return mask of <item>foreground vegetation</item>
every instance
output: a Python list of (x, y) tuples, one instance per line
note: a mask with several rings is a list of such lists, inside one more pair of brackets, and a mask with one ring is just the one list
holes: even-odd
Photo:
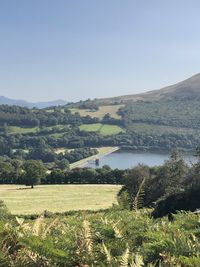
[(32, 221), (12, 217), (5, 213), (5, 209), (1, 208), (0, 237), (0, 267), (39, 267), (43, 266), (60, 267), (91, 266), (126, 267), (130, 266), (135, 267), (143, 267), (141, 266), (154, 267), (160, 266), (169, 267), (173, 266), (182, 267), (196, 267), (200, 266), (200, 254), (199, 222), (200, 218), (199, 214), (187, 213), (179, 213), (175, 215), (172, 222), (165, 218), (154, 220), (148, 210), (142, 210), (138, 212), (122, 210), (117, 208), (102, 212), (93, 213), (85, 212), (79, 212), (65, 216), (48, 215), (47, 213)]

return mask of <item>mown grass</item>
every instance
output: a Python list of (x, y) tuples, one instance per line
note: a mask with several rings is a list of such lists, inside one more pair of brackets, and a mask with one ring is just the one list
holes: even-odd
[(43, 185), (37, 186), (33, 189), (29, 189), (28, 187), (17, 185), (0, 185), (0, 199), (3, 200), (13, 215), (14, 214), (37, 214), (41, 213), (46, 210), (53, 212), (62, 212), (72, 210), (94, 210), (103, 209), (111, 207), (113, 203), (116, 203), (116, 195), (120, 188), (120, 186), (114, 185)]
[(121, 107), (125, 106), (123, 105), (107, 105), (105, 106), (100, 106), (98, 110), (97, 111), (93, 111), (89, 109), (84, 109), (74, 108), (70, 109), (72, 113), (78, 112), (81, 116), (86, 116), (88, 115), (92, 117), (96, 117), (101, 119), (103, 118), (105, 114), (109, 113), (112, 118), (120, 119), (121, 117), (121, 116), (117, 114), (117, 113)]
[(106, 136), (110, 135), (114, 135), (118, 134), (122, 132), (124, 132), (124, 128), (123, 130), (121, 127), (114, 125), (103, 124), (99, 123), (94, 123), (96, 124), (83, 124), (78, 128), (83, 131), (94, 132), (98, 132), (103, 135)]

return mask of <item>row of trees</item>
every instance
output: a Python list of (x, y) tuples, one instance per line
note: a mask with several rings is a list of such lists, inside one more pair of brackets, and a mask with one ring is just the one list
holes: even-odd
[[(41, 109), (33, 108), (35, 109), (30, 109), (23, 107), (16, 106), (0, 105), (0, 125), (2, 131), (6, 131), (6, 127), (4, 127), (5, 123), (7, 125), (17, 126), (30, 127), (54, 126), (62, 124), (63, 125), (80, 125), (84, 123), (96, 123), (102, 120), (98, 118), (94, 118), (90, 116), (82, 116), (78, 113), (72, 113), (68, 107), (57, 108), (55, 107), (49, 110), (47, 109)], [(122, 124), (121, 120), (111, 118), (107, 113), (102, 121), (109, 124)]]
[(49, 173), (42, 162), (37, 160), (29, 160), (25, 161), (13, 160), (9, 160), (5, 161), (1, 160), (0, 163), (0, 184), (24, 184), (28, 186), (31, 186), (39, 184), (122, 184), (124, 171), (119, 169), (113, 170), (107, 166), (98, 169), (84, 168), (80, 168), (69, 170), (65, 164), (65, 162), (60, 162), (60, 169), (54, 170)]
[(2, 128), (0, 129), (5, 130), (4, 126), (5, 122), (8, 125), (28, 127), (45, 126), (54, 126), (60, 124), (66, 125), (69, 124), (75, 125), (79, 125), (83, 123), (94, 123), (98, 121), (98, 119), (92, 118), (90, 116), (82, 117), (77, 113), (76, 114), (72, 114), (69, 109), (65, 108), (52, 108), (51, 112), (45, 109), (29, 109), (24, 107), (4, 105), (0, 105), (0, 124)]

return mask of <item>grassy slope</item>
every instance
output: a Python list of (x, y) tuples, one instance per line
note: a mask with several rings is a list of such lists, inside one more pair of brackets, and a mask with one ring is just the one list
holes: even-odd
[(83, 124), (79, 127), (80, 129), (81, 130), (91, 132), (98, 132), (99, 130), (100, 134), (101, 134), (105, 136), (108, 135), (115, 135), (119, 133), (124, 132), (124, 131), (121, 127), (114, 125), (109, 125), (98, 123), (94, 123), (96, 124)]
[(131, 101), (129, 100), (136, 101), (140, 100), (147, 101), (156, 101), (162, 99), (199, 99), (200, 97), (200, 73), (197, 74), (187, 79), (169, 86), (167, 86), (158, 90), (154, 90), (145, 92), (144, 93), (128, 95), (117, 96), (117, 97), (104, 98), (93, 100), (98, 104), (111, 104), (115, 102), (120, 102), (118, 103), (124, 102)]
[(33, 189), (23, 189), (22, 190), (23, 186), (13, 185), (0, 185), (0, 191), (1, 199), (5, 201), (5, 203), (13, 215), (14, 214), (37, 214), (47, 210), (54, 212), (62, 212), (72, 210), (84, 210), (88, 209), (93, 210), (103, 209), (112, 206), (112, 203), (116, 203), (116, 195), (121, 186), (114, 185), (45, 185), (37, 186)]
[[(40, 132), (40, 128), (38, 127), (25, 127), (13, 126), (9, 126), (8, 129), (9, 133), (13, 134), (16, 133), (24, 134), (29, 133), (35, 133)], [(59, 130), (64, 130), (67, 125), (57, 125), (55, 126), (51, 126), (45, 127), (46, 130), (51, 131), (53, 129), (57, 130), (61, 131)], [(63, 133), (54, 133), (56, 134), (52, 134), (50, 135), (57, 138), (57, 136), (55, 135), (59, 135), (59, 137), (63, 135)]]
[(118, 119), (121, 117), (117, 114), (117, 113), (120, 108), (124, 106), (125, 105), (108, 105), (106, 106), (100, 106), (98, 111), (92, 111), (88, 109), (81, 109), (75, 108), (71, 109), (72, 113), (78, 112), (81, 116), (86, 116), (88, 115), (92, 117), (103, 118), (105, 114), (109, 113), (111, 117)]

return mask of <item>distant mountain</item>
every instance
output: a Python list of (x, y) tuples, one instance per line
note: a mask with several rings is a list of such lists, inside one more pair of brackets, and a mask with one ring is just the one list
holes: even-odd
[(131, 100), (134, 101), (142, 100), (145, 101), (152, 101), (164, 99), (167, 100), (167, 99), (171, 100), (176, 99), (182, 100), (186, 99), (195, 100), (193, 99), (200, 100), (200, 73), (199, 73), (185, 80), (170, 86), (168, 86), (158, 90), (155, 90), (139, 94), (127, 95), (109, 98), (96, 99), (95, 101), (99, 102), (99, 103), (103, 102), (107, 103), (120, 102), (126, 102)]
[(67, 103), (66, 101), (62, 100), (59, 99), (59, 100), (43, 102), (38, 102), (32, 103), (34, 102), (28, 102), (24, 100), (18, 100), (12, 99), (2, 96), (0, 96), (0, 105), (3, 104), (12, 105), (16, 105), (24, 107), (32, 108), (35, 107), (40, 108), (44, 108), (52, 106), (57, 106), (66, 105)]

